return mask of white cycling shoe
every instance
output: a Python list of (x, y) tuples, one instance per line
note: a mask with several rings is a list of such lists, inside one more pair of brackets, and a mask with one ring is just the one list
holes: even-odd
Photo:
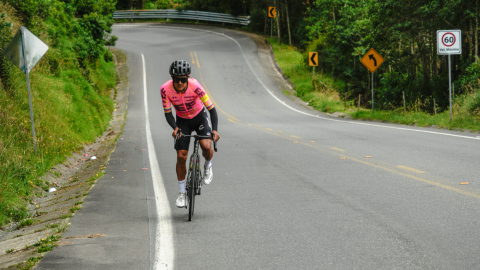
[(176, 201), (176, 206), (179, 208), (186, 208), (186, 193), (184, 193), (180, 192), (178, 197)]
[(208, 167), (210, 168), (205, 168), (204, 175), (203, 179), (202, 180), (203, 184), (206, 185), (210, 184), (213, 178), (213, 176), (212, 167)]

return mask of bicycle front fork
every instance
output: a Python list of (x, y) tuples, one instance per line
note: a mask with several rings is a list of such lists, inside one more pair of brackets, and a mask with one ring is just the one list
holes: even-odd
[[(200, 195), (201, 194), (201, 190), (202, 182), (201, 180), (202, 176), (200, 168), (200, 157), (197, 153), (193, 153), (190, 158), (189, 167), (187, 178), (187, 189), (192, 188), (194, 188), (194, 184), (192, 180), (195, 180), (196, 182), (195, 186), (197, 187), (196, 191), (196, 195)], [(192, 175), (193, 169), (194, 163), (193, 165), (193, 160), (195, 155), (197, 155), (197, 160), (195, 165), (196, 167), (196, 171), (197, 173), (195, 177)]]

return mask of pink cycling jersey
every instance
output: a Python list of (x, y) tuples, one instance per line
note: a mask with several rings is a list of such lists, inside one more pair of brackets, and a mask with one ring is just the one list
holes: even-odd
[(173, 80), (170, 80), (161, 86), (161, 93), (162, 101), (165, 113), (169, 113), (172, 112), (172, 104), (175, 109), (176, 115), (182, 118), (189, 119), (194, 118), (197, 114), (201, 112), (204, 106), (209, 110), (213, 108), (214, 106), (212, 102), (208, 96), (206, 92), (197, 80), (189, 77), (188, 82), (188, 86), (187, 90), (183, 93), (179, 93), (174, 89), (173, 84)]

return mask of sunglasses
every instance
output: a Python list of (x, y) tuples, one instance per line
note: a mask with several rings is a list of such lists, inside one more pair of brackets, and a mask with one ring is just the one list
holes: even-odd
[(189, 78), (183, 78), (173, 77), (173, 82), (175, 83), (179, 83), (179, 82), (183, 83), (187, 83), (188, 79)]

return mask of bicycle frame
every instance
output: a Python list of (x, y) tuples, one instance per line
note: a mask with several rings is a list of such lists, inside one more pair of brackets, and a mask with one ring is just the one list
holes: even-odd
[[(195, 137), (193, 153), (190, 157), (188, 170), (185, 187), (187, 192), (187, 207), (185, 207), (189, 209), (189, 216), (188, 220), (191, 221), (193, 217), (194, 212), (195, 196), (201, 194), (202, 180), (202, 175), (200, 167), (200, 156), (199, 152), (200, 140), (205, 138), (214, 139), (210, 136), (190, 135), (182, 135), (181, 136), (190, 137)], [(180, 137), (181, 131), (180, 128), (178, 135), (175, 139), (174, 148), (176, 145), (176, 140)], [(217, 152), (216, 146), (216, 142), (214, 140), (214, 148)]]
[[(187, 178), (186, 189), (193, 187), (196, 192), (196, 195), (200, 195), (200, 192), (202, 184), (200, 180), (201, 180), (202, 176), (200, 168), (200, 156), (198, 150), (200, 143), (200, 138), (195, 137), (194, 147), (194, 151), (190, 157), (189, 168), (187, 175)], [(197, 174), (194, 178), (192, 177), (193, 167), (194, 166), (196, 166), (196, 170)], [(195, 179), (195, 186), (194, 184), (191, 179)], [(193, 164), (194, 160), (196, 161), (196, 164)]]

